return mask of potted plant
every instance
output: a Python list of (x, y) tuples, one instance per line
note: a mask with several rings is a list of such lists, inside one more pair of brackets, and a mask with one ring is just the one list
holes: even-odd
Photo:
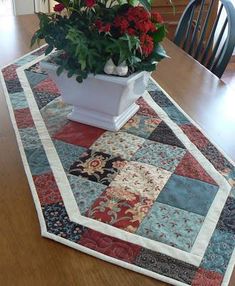
[(64, 101), (74, 106), (72, 113), (68, 115), (69, 119), (114, 131), (118, 130), (139, 109), (135, 102), (144, 92), (151, 72), (155, 69), (156, 63), (167, 56), (160, 43), (166, 35), (166, 30), (160, 14), (156, 12), (151, 13), (148, 0), (142, 0), (138, 2), (131, 0), (58, 0), (54, 8), (55, 13), (49, 14), (39, 13), (40, 27), (35, 33), (32, 39), (32, 45), (37, 41), (44, 39), (48, 45), (45, 54), (50, 54), (46, 60), (41, 63), (42, 68), (47, 70), (52, 79), (56, 82), (61, 91), (62, 97)]

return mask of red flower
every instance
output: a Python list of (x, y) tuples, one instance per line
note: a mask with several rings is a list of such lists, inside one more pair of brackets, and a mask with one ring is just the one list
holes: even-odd
[(135, 36), (136, 34), (136, 30), (132, 28), (128, 28), (127, 30), (127, 34), (131, 36)]
[(103, 25), (103, 24), (101, 20), (97, 19), (95, 22), (96, 27), (97, 27), (99, 31), (100, 33)]
[(157, 23), (163, 23), (163, 19), (160, 13), (156, 12), (152, 12), (151, 15), (152, 22), (153, 21)]
[(60, 4), (56, 4), (53, 9), (55, 10), (53, 11), (60, 13), (65, 7), (63, 4), (59, 3)]
[(105, 33), (109, 32), (111, 28), (111, 24), (108, 23), (104, 24), (103, 24), (101, 20), (97, 19), (95, 22), (96, 27), (97, 27), (99, 32), (105, 32)]
[(128, 10), (127, 15), (129, 21), (134, 21), (136, 23), (139, 21), (145, 21), (149, 19), (149, 14), (144, 8), (140, 6), (135, 6), (137, 7), (132, 7)]
[(110, 31), (111, 26), (112, 25), (108, 23), (106, 24), (102, 27), (104, 33), (105, 32), (106, 33)]
[(145, 33), (149, 32), (149, 31), (153, 32), (156, 31), (156, 27), (155, 26), (151, 21), (147, 20), (148, 21), (140, 21), (136, 23), (136, 27), (140, 32)]
[(120, 28), (122, 34), (123, 33), (127, 32), (127, 30), (129, 26), (129, 22), (122, 16), (117, 16), (114, 21), (114, 25), (116, 28)]
[(85, 3), (88, 8), (92, 8), (96, 3), (96, 1), (94, 0), (85, 0)]
[(142, 34), (140, 37), (140, 44), (142, 51), (142, 52), (145, 56), (149, 56), (152, 52), (154, 47), (154, 43), (152, 37), (148, 36), (150, 35)]

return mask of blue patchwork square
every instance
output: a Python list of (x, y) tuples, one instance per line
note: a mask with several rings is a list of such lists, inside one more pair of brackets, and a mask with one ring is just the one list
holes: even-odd
[(72, 111), (72, 106), (64, 103), (61, 99), (62, 98), (58, 97), (52, 101), (45, 106), (40, 110), (40, 112), (46, 125), (48, 131), (50, 135), (54, 135), (55, 133), (66, 125), (69, 121), (66, 116)]
[(156, 118), (142, 115), (137, 114), (131, 118), (122, 128), (120, 131), (124, 131), (131, 134), (144, 138), (148, 138), (151, 134), (157, 127), (160, 124), (161, 120), (160, 118)]
[(217, 226), (217, 228), (221, 230), (222, 231), (230, 232), (235, 234), (235, 198), (234, 198), (231, 196), (230, 195), (227, 199), (222, 212), (219, 219)]
[(171, 246), (176, 247), (185, 251), (189, 252), (192, 247), (204, 220), (204, 217), (196, 214), (192, 213), (161, 203), (155, 202), (151, 209), (144, 219), (141, 223), (136, 233), (142, 236), (158, 241), (162, 242)]
[(25, 96), (24, 92), (18, 92), (10, 94), (9, 93), (11, 103), (13, 108), (13, 109), (17, 109), (28, 108), (28, 103)]
[(186, 177), (184, 177), (173, 174), (170, 178), (160, 194), (157, 199), (157, 201), (166, 204), (173, 206), (177, 208), (181, 209), (198, 214), (202, 216), (206, 216), (209, 209), (211, 205), (218, 190), (217, 186), (204, 182)]
[(33, 87), (39, 83), (47, 78), (47, 75), (39, 73), (36, 73), (31, 71), (25, 70), (25, 73), (27, 78), (29, 82), (31, 87)]
[(70, 166), (79, 158), (82, 153), (87, 150), (86, 148), (71, 144), (62, 141), (56, 140), (53, 141), (58, 154), (61, 160), (61, 162), (66, 172), (69, 172)]
[(105, 185), (90, 181), (81, 177), (74, 176), (72, 175), (67, 175), (73, 193), (81, 214), (84, 215), (86, 212), (97, 198), (103, 193), (106, 187)]
[(70, 220), (67, 212), (62, 202), (57, 202), (59, 203), (49, 204), (42, 206), (42, 210), (46, 226), (48, 232), (58, 236), (63, 237), (63, 238), (76, 243), (80, 240), (83, 234), (83, 233), (87, 231), (87, 228), (83, 226), (73, 222)]
[(216, 229), (213, 234), (206, 251), (202, 261), (200, 267), (207, 269), (210, 271), (214, 271), (223, 275), (225, 274), (227, 267), (235, 246), (235, 234), (218, 230), (219, 229)]
[(46, 173), (50, 171), (51, 171), (50, 165), (49, 163), (45, 152), (43, 146), (40, 146), (40, 147), (32, 149), (26, 149), (25, 151), (28, 162), (32, 175), (38, 175)]
[(139, 161), (137, 162), (145, 163), (159, 167), (160, 167), (169, 171), (174, 172), (175, 169), (185, 154), (186, 153), (185, 149), (176, 146), (172, 146), (165, 144), (160, 143), (151, 141), (150, 140), (146, 140), (142, 146), (140, 147), (132, 158), (132, 160)]
[(23, 89), (19, 80), (5, 80), (5, 82), (7, 89), (8, 93), (14, 93), (23, 92)]
[(187, 124), (191, 123), (190, 122), (176, 107), (172, 105), (173, 106), (169, 106), (165, 108), (164, 109), (164, 110), (171, 119), (173, 121), (177, 124), (180, 125)]
[(235, 187), (233, 187), (230, 192), (230, 196), (234, 198), (235, 198)]
[(40, 139), (37, 131), (36, 128), (32, 127), (28, 128), (25, 128), (19, 129), (20, 135), (22, 142), (23, 145), (25, 149), (34, 149), (40, 146), (41, 146), (41, 141)]
[(149, 79), (147, 87), (147, 91), (154, 91), (159, 89), (157, 85), (150, 79)]
[(15, 64), (19, 66), (22, 66), (34, 60), (35, 58), (36, 60), (36, 56), (32, 54), (25, 56), (17, 61)]
[(165, 110), (166, 107), (170, 107), (174, 105), (173, 104), (163, 92), (158, 88), (153, 91), (151, 91), (149, 92), (155, 102), (161, 107)]

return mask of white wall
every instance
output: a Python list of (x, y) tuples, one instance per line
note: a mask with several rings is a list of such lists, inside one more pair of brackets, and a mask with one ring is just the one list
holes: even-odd
[(41, 0), (13, 0), (14, 13), (15, 15), (32, 14), (35, 12), (48, 12), (48, 1), (45, 1), (45, 3)]
[(34, 0), (35, 4), (35, 12), (45, 12), (45, 13), (49, 12), (49, 5), (48, 1), (45, 1), (45, 2), (41, 0)]
[(29, 14), (33, 14), (34, 12), (34, 1), (32, 0), (13, 0), (14, 14), (16, 15)]
[(50, 12), (53, 12), (53, 7), (56, 5), (54, 4), (58, 4), (58, 3), (52, 0), (49, 0), (50, 4), (49, 2), (50, 6)]

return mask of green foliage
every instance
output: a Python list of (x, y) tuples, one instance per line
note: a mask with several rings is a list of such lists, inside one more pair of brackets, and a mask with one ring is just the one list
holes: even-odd
[(141, 3), (149, 12), (151, 9), (151, 0), (150, 1), (148, 0), (139, 0), (140, 5)]
[[(87, 77), (89, 73), (103, 73), (105, 64), (111, 57), (116, 65), (126, 62), (130, 72), (145, 70), (150, 71), (155, 70), (155, 63), (166, 57), (165, 51), (159, 44), (166, 35), (166, 29), (163, 23), (152, 20), (152, 15), (148, 12), (151, 6), (149, 0), (113, 0), (109, 1), (105, 0), (58, 0), (57, 3), (63, 11), (50, 14), (38, 13), (39, 22), (39, 28), (32, 37), (31, 46), (43, 39), (48, 45), (45, 54), (50, 54), (54, 49), (58, 51), (60, 56), (55, 59), (58, 66), (57, 75), (60, 75), (65, 69), (69, 77), (76, 76), (77, 81), (81, 82)], [(142, 6), (137, 6), (140, 2)], [(142, 22), (142, 26), (138, 24)]]

